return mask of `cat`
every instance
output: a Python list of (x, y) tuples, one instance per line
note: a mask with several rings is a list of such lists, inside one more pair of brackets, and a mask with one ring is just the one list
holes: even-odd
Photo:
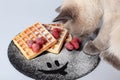
[(103, 59), (110, 63), (112, 66), (119, 70), (120, 70), (120, 0), (63, 0), (63, 2), (61, 6), (57, 8), (57, 10), (55, 11), (59, 12), (59, 15), (53, 20), (54, 22), (59, 21), (63, 23), (65, 28), (73, 35), (79, 36), (82, 37), (86, 36), (94, 32), (98, 27), (101, 21), (100, 29), (99, 32), (97, 36), (94, 40), (90, 41), (87, 42), (84, 47), (83, 50), (86, 54), (95, 55), (99, 55), (101, 59)]

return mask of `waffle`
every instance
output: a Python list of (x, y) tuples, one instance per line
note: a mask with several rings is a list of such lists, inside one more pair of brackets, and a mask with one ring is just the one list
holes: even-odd
[[(59, 27), (60, 28), (64, 28), (63, 25), (64, 24), (44, 24), (42, 25), (46, 27), (48, 31), (53, 30), (51, 28)], [(68, 42), (72, 40), (72, 35), (69, 33), (68, 32), (65, 42)]]
[(58, 39), (56, 44), (46, 51), (50, 51), (49, 52), (58, 54), (60, 51), (66, 38), (68, 33), (67, 34), (68, 31), (64, 28), (63, 28), (61, 24), (47, 24), (49, 25), (44, 24), (45, 27), (50, 31), (54, 28), (60, 28), (62, 30), (61, 33), (60, 38)]
[[(46, 28), (50, 31), (52, 27), (57, 27), (64, 28), (64, 25), (62, 24), (47, 24), (49, 25), (44, 24), (42, 25), (46, 26)], [(68, 42), (72, 40), (72, 35), (69, 33), (68, 32), (65, 42)], [(51, 27), (50, 28), (50, 26), (51, 26)]]
[(65, 42), (68, 42), (72, 40), (72, 35), (68, 33), (67, 37), (66, 38)]
[[(22, 32), (16, 36), (15, 37), (13, 40), (13, 41), (18, 48), (19, 48), (22, 53), (27, 59), (31, 59), (37, 56), (48, 49), (56, 43), (57, 41), (45, 27), (39, 23), (37, 23), (29, 27)], [(27, 44), (27, 41), (30, 40), (36, 40), (34, 39), (38, 37), (44, 37), (47, 41), (39, 51), (38, 53), (31, 51), (33, 50), (29, 48)]]

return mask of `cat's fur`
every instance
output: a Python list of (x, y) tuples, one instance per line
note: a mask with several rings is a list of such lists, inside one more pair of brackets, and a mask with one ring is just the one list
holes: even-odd
[(56, 10), (61, 13), (56, 17), (54, 21), (61, 21), (66, 25), (64, 25), (69, 31), (71, 33), (74, 35), (80, 36), (85, 36), (93, 32), (98, 28), (98, 24), (102, 21), (102, 24), (99, 32), (97, 37), (92, 41), (87, 42), (84, 48), (84, 51), (85, 53), (93, 55), (98, 54), (100, 53), (100, 57), (106, 60), (110, 63), (116, 68), (120, 70), (120, 0), (64, 0), (62, 5)]

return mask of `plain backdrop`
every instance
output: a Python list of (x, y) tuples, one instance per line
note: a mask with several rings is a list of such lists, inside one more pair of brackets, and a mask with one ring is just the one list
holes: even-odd
[[(37, 22), (46, 23), (52, 23), (52, 20), (57, 16), (57, 12), (56, 14), (55, 10), (62, 2), (62, 0), (0, 0), (0, 80), (33, 80), (33, 79), (26, 76), (17, 71), (10, 63), (8, 58), (7, 53), (8, 46), (10, 42), (16, 34), (17, 34), (26, 28), (33, 24)], [(120, 71), (118, 71), (115, 69), (110, 65), (104, 61), (101, 61), (97, 68), (86, 76), (85, 76), (77, 80), (120, 80)]]

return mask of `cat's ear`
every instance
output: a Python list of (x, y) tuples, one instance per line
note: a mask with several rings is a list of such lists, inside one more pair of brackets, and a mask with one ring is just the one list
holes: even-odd
[(64, 23), (71, 19), (72, 18), (71, 11), (67, 10), (62, 10), (58, 16), (52, 21), (55, 22), (60, 22)]
[(60, 6), (54, 10), (57, 12), (60, 13), (61, 9), (61, 6)]

